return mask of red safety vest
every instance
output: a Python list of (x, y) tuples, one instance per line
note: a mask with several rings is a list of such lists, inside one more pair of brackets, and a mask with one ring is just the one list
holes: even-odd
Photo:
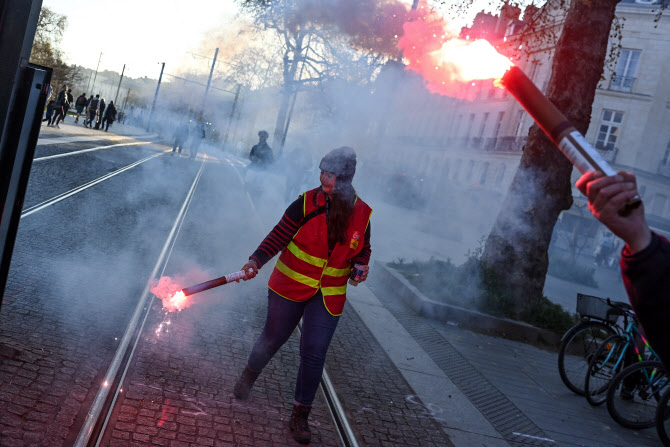
[[(341, 315), (346, 299), (347, 280), (351, 271), (350, 261), (362, 250), (365, 233), (373, 210), (359, 198), (355, 200), (354, 209), (346, 234), (347, 244), (337, 243), (329, 258), (328, 253), (327, 225), (325, 212), (312, 218), (301, 226), (293, 238), (282, 252), (276, 264), (268, 283), (269, 288), (282, 297), (295, 301), (304, 301), (310, 298), (321, 288), (325, 307), (334, 316)], [(325, 198), (318, 188), (307, 192), (303, 196), (303, 217), (325, 205)]]

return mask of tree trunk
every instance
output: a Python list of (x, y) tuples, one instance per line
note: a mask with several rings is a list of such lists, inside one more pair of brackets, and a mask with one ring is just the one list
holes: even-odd
[[(569, 209), (572, 203), (570, 176), (573, 167), (537, 125), (533, 125), (529, 132), (528, 141), (524, 148), (520, 163), (495, 224), (486, 242), (481, 262), (501, 277), (515, 298), (515, 310), (517, 314), (537, 301), (542, 295), (548, 264), (547, 252), (554, 226), (561, 211)], [(587, 131), (596, 88), (602, 74), (607, 50), (608, 39), (618, 0), (573, 0), (565, 19), (564, 28), (556, 46), (547, 96), (584, 135)]]

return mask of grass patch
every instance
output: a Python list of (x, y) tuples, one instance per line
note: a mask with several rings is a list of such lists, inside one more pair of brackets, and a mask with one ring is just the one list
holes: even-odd
[(503, 280), (493, 271), (482, 266), (480, 260), (479, 252), (470, 252), (465, 263), (455, 266), (450, 259), (444, 260), (431, 259), (427, 261), (416, 261), (406, 262), (403, 258), (387, 264), (399, 272), (413, 285), (429, 298), (443, 303), (472, 309), (490, 315), (525, 322), (534, 326), (559, 333), (563, 333), (573, 326), (577, 320), (575, 315), (566, 311), (559, 305), (553, 303), (544, 296), (539, 296), (533, 305), (516, 315), (514, 311), (515, 298), (507, 289)]

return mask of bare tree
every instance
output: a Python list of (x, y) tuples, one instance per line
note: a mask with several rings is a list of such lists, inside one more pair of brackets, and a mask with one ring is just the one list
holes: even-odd
[(324, 17), (324, 11), (315, 9), (310, 2), (295, 0), (276, 2), (239, 1), (254, 18), (259, 29), (273, 31), (278, 39), (278, 55), (281, 61), (281, 93), (280, 104), (274, 132), (274, 141), (280, 143), (280, 152), (286, 135), (291, 99), (307, 85), (316, 85), (339, 77), (349, 80), (371, 79), (375, 71), (388, 59), (388, 55), (368, 43), (369, 36), (363, 35), (355, 36), (344, 34), (332, 23)]

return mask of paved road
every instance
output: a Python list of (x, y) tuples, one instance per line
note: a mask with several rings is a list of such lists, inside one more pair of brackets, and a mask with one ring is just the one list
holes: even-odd
[[(117, 127), (126, 137), (66, 125), (44, 133), (37, 158), (106, 145), (155, 141), (151, 144), (121, 146), (35, 162), (26, 200), (26, 208), (154, 154), (158, 156), (21, 220), (7, 290), (0, 312), (0, 446), (73, 445), (113, 357), (190, 186), (204, 163), (203, 172), (161, 274), (172, 276), (187, 285), (237, 270), (280, 216), (288, 199), (279, 189), (244, 185), (242, 161), (216, 151), (193, 162), (163, 153), (170, 148), (138, 130)], [(602, 446), (657, 446), (654, 431), (628, 431), (615, 425), (602, 407), (594, 409), (563, 386), (556, 371), (556, 354), (518, 343), (474, 334), (452, 326), (416, 317), (372, 272), (369, 282), (353, 289), (333, 341), (326, 367), (361, 446), (519, 446), (523, 445)], [(266, 284), (271, 270), (268, 265), (255, 280), (218, 288), (194, 296), (192, 307), (166, 315), (158, 301), (152, 301), (101, 445), (108, 446), (272, 446), (297, 445), (286, 430), (298, 361), (298, 337), (295, 333), (262, 374), (248, 402), (237, 402), (230, 392), (265, 318)], [(415, 235), (375, 223), (390, 221), (383, 203), (373, 204), (373, 248), (378, 258), (403, 246), (408, 253), (425, 245), (450, 247), (443, 237), (411, 239)], [(311, 419), (315, 434), (312, 445), (341, 446), (322, 394), (318, 395)]]

